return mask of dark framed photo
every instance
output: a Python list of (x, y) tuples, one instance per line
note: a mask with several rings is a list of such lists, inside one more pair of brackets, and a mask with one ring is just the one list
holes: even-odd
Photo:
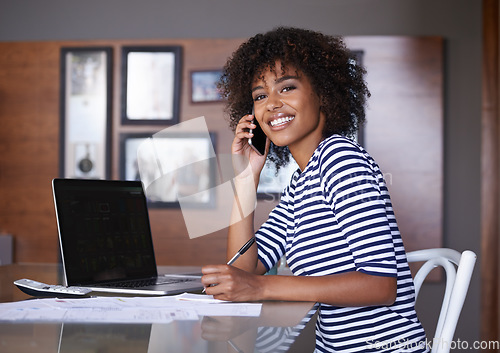
[(206, 134), (190, 132), (176, 133), (167, 133), (163, 132), (159, 135), (153, 135), (145, 133), (123, 133), (120, 137), (120, 178), (124, 180), (142, 180), (150, 207), (180, 208), (179, 199), (183, 198), (188, 201), (183, 203), (183, 207), (200, 208), (212, 207), (215, 205), (216, 165), (214, 157), (214, 149), (216, 137), (215, 133), (210, 133), (208, 139)]
[(124, 46), (122, 50), (122, 84), (121, 115), (123, 124), (174, 124), (179, 122), (179, 110), (180, 106), (182, 49), (180, 46)]
[(223, 100), (217, 87), (217, 83), (222, 75), (222, 70), (196, 70), (191, 72), (190, 76), (191, 80), (191, 103), (202, 103), (219, 102)]
[(121, 180), (141, 180), (138, 162), (137, 152), (140, 145), (152, 137), (152, 133), (120, 133), (119, 174)]
[(60, 59), (60, 176), (64, 178), (84, 178), (105, 179), (110, 177), (111, 143), (112, 70), (112, 47), (66, 47), (61, 49)]

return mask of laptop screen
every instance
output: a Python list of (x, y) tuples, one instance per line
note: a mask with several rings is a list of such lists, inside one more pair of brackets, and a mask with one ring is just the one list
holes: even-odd
[(61, 251), (68, 285), (81, 285), (127, 279), (136, 279), (156, 276), (157, 272), (146, 201), (141, 181), (86, 180), (54, 179), (53, 184), (59, 231)]

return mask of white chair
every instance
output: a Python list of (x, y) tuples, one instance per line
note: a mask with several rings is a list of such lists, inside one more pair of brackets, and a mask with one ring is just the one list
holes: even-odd
[(446, 288), (436, 329), (432, 345), (432, 353), (445, 353), (449, 352), (457, 324), (466, 296), (475, 264), (476, 260), (476, 255), (474, 252), (467, 250), (462, 253), (452, 249), (440, 248), (434, 249), (419, 250), (407, 253), (408, 262), (424, 262), (417, 272), (414, 277), (415, 291), (416, 298), (424, 280), (431, 270), (441, 265), (444, 269), (446, 274)]

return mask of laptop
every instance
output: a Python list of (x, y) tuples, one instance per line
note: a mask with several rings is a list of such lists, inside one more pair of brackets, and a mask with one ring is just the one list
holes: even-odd
[(167, 295), (204, 289), (201, 280), (201, 273), (158, 274), (148, 213), (147, 202), (142, 182), (138, 181), (73, 179), (54, 179), (52, 183), (65, 285), (70, 286), (88, 287), (98, 293), (110, 293), (120, 295)]

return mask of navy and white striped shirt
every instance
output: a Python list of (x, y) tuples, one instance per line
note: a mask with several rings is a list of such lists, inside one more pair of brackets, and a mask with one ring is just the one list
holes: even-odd
[(304, 171), (297, 170), (292, 177), (290, 184), (283, 192), (280, 202), (270, 214), (269, 218), (256, 233), (260, 261), (270, 270), (284, 254), (294, 275), (307, 276), (321, 276), (353, 271), (360, 271), (371, 275), (397, 277), (397, 300), (390, 306), (352, 307), (337, 307), (321, 303), (316, 331), (316, 350), (323, 352), (426, 352), (424, 331), (414, 310), (415, 300), (413, 282), (407, 261), (403, 244), (396, 222), (389, 195), (382, 173), (376, 163), (364, 149), (345, 137), (335, 135), (323, 140), (313, 154)]

